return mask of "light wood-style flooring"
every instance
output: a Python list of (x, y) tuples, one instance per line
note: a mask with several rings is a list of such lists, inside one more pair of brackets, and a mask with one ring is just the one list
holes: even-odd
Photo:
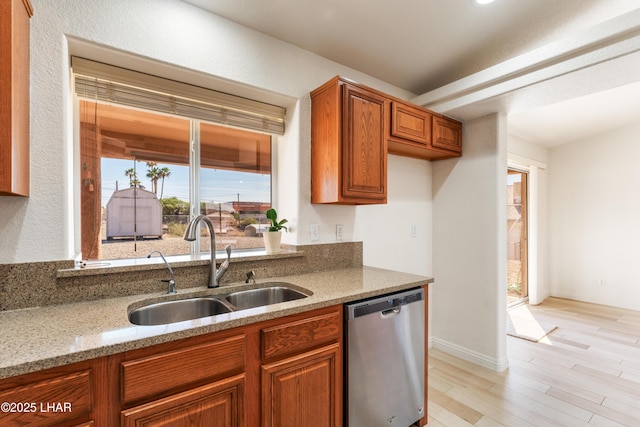
[(525, 427), (535, 426), (640, 427), (640, 312), (553, 298), (548, 298), (542, 305), (528, 307), (533, 316), (539, 321), (556, 324), (558, 328), (537, 343), (507, 336), (509, 369), (500, 374), (435, 350), (429, 352), (429, 427), (490, 426)]

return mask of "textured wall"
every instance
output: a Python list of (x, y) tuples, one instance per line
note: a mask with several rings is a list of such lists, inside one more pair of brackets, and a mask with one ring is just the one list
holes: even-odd
[[(60, 260), (73, 259), (79, 251), (77, 210), (74, 195), (74, 177), (77, 173), (73, 140), (73, 106), (69, 83), (69, 54), (77, 54), (166, 76), (218, 88), (230, 88), (244, 95), (288, 103), (287, 134), (278, 141), (276, 207), (291, 222), (293, 230), (285, 236), (285, 243), (310, 243), (309, 224), (320, 223), (345, 225), (345, 240), (351, 240), (356, 207), (311, 206), (308, 198), (309, 176), (310, 110), (309, 91), (339, 74), (403, 98), (409, 98), (411, 94), (295, 47), (236, 24), (177, 0), (115, 0), (107, 2), (96, 0), (33, 0), (35, 13), (32, 19), (31, 66), (31, 198), (0, 198), (0, 263)], [(335, 232), (328, 226), (321, 228), (319, 244), (335, 241)]]

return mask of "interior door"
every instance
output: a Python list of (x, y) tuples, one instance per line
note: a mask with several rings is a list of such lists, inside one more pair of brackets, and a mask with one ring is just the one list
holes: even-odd
[(508, 255), (507, 294), (509, 304), (520, 302), (528, 297), (527, 275), (527, 251), (528, 241), (527, 234), (528, 230), (527, 223), (527, 173), (513, 169), (509, 169), (507, 183), (507, 231)]

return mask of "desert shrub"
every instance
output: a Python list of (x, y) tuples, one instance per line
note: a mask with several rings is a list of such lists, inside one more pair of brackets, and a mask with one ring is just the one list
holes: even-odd
[(168, 197), (160, 200), (163, 208), (163, 215), (189, 215), (189, 203), (179, 199), (176, 197)]
[(180, 236), (184, 236), (187, 226), (187, 224), (175, 223), (171, 223), (167, 224), (168, 229), (168, 233), (171, 235)]

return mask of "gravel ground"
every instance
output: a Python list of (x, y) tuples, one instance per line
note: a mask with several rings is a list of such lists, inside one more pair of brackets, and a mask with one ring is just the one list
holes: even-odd
[[(140, 258), (148, 255), (151, 251), (156, 250), (161, 251), (165, 256), (183, 254), (189, 253), (190, 242), (185, 241), (182, 237), (165, 234), (161, 239), (156, 238), (132, 240), (134, 239), (126, 239), (102, 240), (100, 259)], [(223, 250), (226, 245), (231, 245), (233, 249), (243, 249), (264, 247), (264, 242), (262, 237), (247, 237), (236, 232), (232, 232), (225, 235), (220, 235), (216, 236), (216, 250)], [(208, 250), (209, 246), (209, 238), (203, 236), (202, 241), (203, 250)]]

